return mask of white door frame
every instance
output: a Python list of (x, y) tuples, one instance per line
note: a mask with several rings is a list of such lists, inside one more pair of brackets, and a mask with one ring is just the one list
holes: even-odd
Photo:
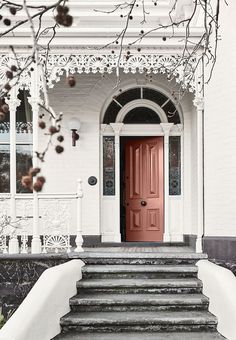
[[(169, 207), (170, 198), (169, 193), (169, 136), (181, 136), (181, 150), (183, 150), (183, 133), (182, 124), (174, 125), (171, 123), (149, 124), (133, 124), (113, 123), (109, 124), (101, 124), (101, 142), (104, 136), (115, 136), (115, 176), (116, 180), (115, 189), (115, 196), (103, 196), (103, 148), (101, 148), (101, 195), (102, 199), (101, 204), (101, 209), (105, 211), (105, 215), (101, 211), (101, 228), (102, 242), (121, 242), (120, 225), (120, 137), (125, 136), (134, 136), (138, 137), (147, 136), (153, 136), (157, 137), (160, 136), (164, 137), (164, 242), (170, 242), (172, 241), (170, 229), (170, 223), (169, 218), (170, 214)], [(113, 224), (106, 227), (104, 227), (104, 217), (108, 211), (108, 206), (113, 207)], [(182, 156), (181, 158), (181, 200), (183, 203), (183, 189), (182, 191), (183, 183), (183, 169)], [(110, 202), (105, 204), (104, 202)], [(103, 206), (107, 204), (107, 207)]]

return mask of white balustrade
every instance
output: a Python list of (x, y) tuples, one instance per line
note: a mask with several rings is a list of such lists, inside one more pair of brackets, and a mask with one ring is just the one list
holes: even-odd
[(83, 195), (82, 186), (82, 181), (80, 178), (77, 182), (77, 230), (76, 241), (76, 245), (75, 252), (82, 252), (84, 251), (82, 247), (83, 243), (82, 230), (82, 199)]
[[(35, 249), (30, 248), (29, 237), (35, 236), (35, 223), (37, 223), (38, 237), (42, 246), (38, 249), (37, 253), (60, 252), (64, 252), (68, 253), (72, 251), (71, 242), (71, 235), (76, 235), (76, 245), (75, 252), (82, 252), (83, 239), (82, 234), (82, 200), (83, 196), (82, 185), (82, 180), (77, 180), (77, 190), (76, 194), (47, 194), (39, 193), (37, 196), (37, 209), (33, 209), (35, 202), (35, 197), (31, 194), (17, 194), (14, 198), (14, 222), (10, 217), (10, 221), (16, 227), (15, 229), (10, 227), (4, 228), (4, 233), (2, 232), (0, 236), (0, 252), (13, 254), (18, 253), (26, 254), (29, 252), (35, 253)], [(0, 210), (9, 216), (12, 211), (12, 199), (9, 195), (0, 201)], [(12, 239), (15, 242), (13, 247)], [(76, 225), (76, 230), (72, 227)], [(7, 211), (4, 207), (8, 207)]]

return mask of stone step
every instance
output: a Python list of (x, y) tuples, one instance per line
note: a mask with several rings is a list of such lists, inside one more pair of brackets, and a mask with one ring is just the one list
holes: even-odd
[(123, 279), (90, 279), (82, 280), (77, 282), (78, 293), (98, 294), (98, 292), (103, 293), (111, 293), (115, 294), (120, 293), (126, 294), (127, 293), (159, 293), (172, 294), (179, 293), (194, 294), (202, 292), (202, 283), (199, 279), (195, 278), (188, 278), (166, 279)]
[(158, 333), (117, 333), (102, 334), (98, 333), (79, 334), (75, 332), (69, 332), (65, 334), (61, 334), (54, 338), (56, 340), (128, 340), (126, 339), (133, 340), (225, 340), (225, 338), (219, 334), (215, 332), (201, 333), (203, 332), (182, 332), (162, 333), (164, 332)]
[[(164, 252), (132, 252), (128, 251), (118, 252), (113, 251), (111, 252), (106, 251), (100, 252), (96, 251), (87, 251), (83, 253), (80, 253), (80, 258), (87, 264), (95, 264), (99, 265), (110, 264), (114, 265), (117, 264), (128, 264), (161, 265), (176, 265), (195, 264), (198, 260), (203, 259), (207, 259), (207, 254), (201, 254), (193, 253), (185, 252), (187, 253), (175, 252), (168, 253)], [(73, 258), (73, 256), (70, 257)]]
[(72, 311), (82, 312), (103, 311), (124, 311), (122, 312), (131, 311), (147, 311), (170, 310), (207, 310), (209, 302), (208, 298), (201, 294), (153, 294), (110, 294), (88, 295), (80, 295), (80, 294), (70, 299), (70, 306)]
[(189, 277), (197, 277), (198, 270), (197, 266), (191, 265), (137, 265), (126, 265), (86, 265), (82, 270), (83, 274), (83, 278), (110, 278), (114, 277), (119, 278), (144, 278), (142, 279), (151, 278), (166, 278)]
[(171, 332), (185, 331), (189, 332), (198, 331), (216, 331), (217, 321), (216, 317), (205, 311), (180, 312), (170, 311), (158, 311), (154, 313), (152, 312), (87, 312), (81, 313), (71, 312), (61, 318), (62, 333), (73, 330), (79, 332), (102, 332), (106, 333), (113, 332), (162, 332), (166, 331)]

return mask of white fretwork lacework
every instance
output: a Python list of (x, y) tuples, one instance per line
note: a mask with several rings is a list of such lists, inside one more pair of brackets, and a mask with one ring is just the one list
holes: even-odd
[(44, 253), (55, 251), (56, 253), (65, 250), (68, 252), (70, 251), (70, 230), (72, 211), (72, 201), (69, 199), (57, 199), (45, 199), (39, 200), (40, 224), (40, 230), (43, 237), (43, 246), (42, 248)]
[(0, 251), (2, 251), (4, 253), (8, 253), (7, 240), (7, 236), (5, 235), (0, 235)]
[(68, 234), (70, 230), (72, 211), (72, 201), (69, 199), (57, 199), (45, 199), (39, 200), (39, 206), (40, 224), (40, 228), (41, 234), (48, 235), (59, 234), (63, 235)]
[(43, 253), (47, 253), (51, 251), (53, 251), (56, 253), (58, 253), (60, 251), (66, 250), (69, 253), (71, 249), (70, 242), (70, 235), (63, 235), (59, 234), (57, 235), (43, 235)]
[[(194, 92), (196, 88), (194, 74), (197, 63), (197, 60), (193, 58), (186, 63), (186, 60), (179, 55), (170, 55), (162, 54), (158, 55), (154, 54), (134, 54), (129, 56), (123, 55), (119, 59), (119, 54), (113, 53), (115, 54), (94, 54), (88, 55), (84, 54), (72, 55), (66, 55), (50, 54), (47, 59), (47, 62), (45, 55), (41, 55), (41, 60), (44, 65), (46, 64), (47, 83), (50, 88), (54, 87), (54, 83), (59, 81), (61, 76), (65, 73), (67, 74), (80, 73), (111, 73), (116, 70), (118, 62), (119, 64), (119, 68), (123, 70), (124, 73), (145, 73), (163, 73), (167, 74), (167, 77), (175, 77), (177, 83), (181, 85), (183, 89), (187, 89), (191, 92)], [(0, 86), (6, 83), (6, 79), (5, 74), (7, 69), (15, 62), (10, 56), (2, 55), (0, 57)], [(20, 75), (19, 84), (20, 88), (24, 88), (29, 89), (31, 80), (30, 71), (31, 70), (27, 69)], [(21, 56), (20, 61), (22, 67), (27, 64), (28, 58), (27, 56)]]
[(17, 231), (16, 231), (18, 235), (26, 235), (24, 234), (32, 235), (33, 225), (33, 200), (31, 199), (17, 199), (16, 202), (16, 213), (17, 219), (19, 219), (18, 227)]

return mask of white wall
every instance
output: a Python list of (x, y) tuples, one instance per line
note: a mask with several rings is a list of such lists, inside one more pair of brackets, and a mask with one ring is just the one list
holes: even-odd
[(221, 28), (220, 32), (221, 36), (215, 70), (209, 85), (205, 87), (205, 192), (205, 234), (208, 236), (236, 236), (236, 136), (236, 109), (235, 105), (236, 83), (236, 47), (234, 35), (236, 28), (235, 14), (236, 12), (236, 1), (228, 1), (229, 5), (228, 8), (222, 0), (220, 20)]

